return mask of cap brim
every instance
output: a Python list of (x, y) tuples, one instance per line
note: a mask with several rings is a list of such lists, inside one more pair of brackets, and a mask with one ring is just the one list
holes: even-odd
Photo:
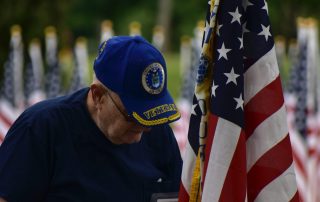
[(129, 115), (133, 118), (140, 124), (147, 127), (150, 127), (158, 125), (167, 124), (175, 121), (179, 119), (181, 115), (180, 114), (171, 96), (167, 90), (162, 97), (158, 97), (152, 100), (147, 100), (129, 96), (131, 95), (119, 95)]

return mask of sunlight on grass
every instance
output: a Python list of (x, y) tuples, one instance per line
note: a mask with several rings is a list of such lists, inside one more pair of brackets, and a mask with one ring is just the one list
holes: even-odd
[(180, 66), (180, 62), (179, 57), (181, 56), (177, 53), (168, 53), (164, 55), (166, 61), (168, 74), (168, 88), (172, 96), (175, 100), (176, 102), (178, 98), (179, 98), (181, 89), (181, 83)]

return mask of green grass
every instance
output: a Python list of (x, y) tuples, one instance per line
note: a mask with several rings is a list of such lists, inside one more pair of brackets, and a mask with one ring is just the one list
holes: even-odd
[(176, 100), (179, 98), (181, 89), (181, 84), (180, 65), (180, 58), (179, 60), (180, 55), (177, 53), (167, 53), (163, 55), (165, 59), (166, 60), (168, 76), (168, 88), (173, 98)]

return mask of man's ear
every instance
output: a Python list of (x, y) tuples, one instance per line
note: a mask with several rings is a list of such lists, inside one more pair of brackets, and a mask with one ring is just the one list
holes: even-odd
[(100, 86), (96, 84), (91, 84), (90, 88), (92, 93), (91, 92), (92, 96), (92, 99), (95, 105), (98, 106), (98, 104), (100, 104), (102, 98), (105, 93), (101, 86)]

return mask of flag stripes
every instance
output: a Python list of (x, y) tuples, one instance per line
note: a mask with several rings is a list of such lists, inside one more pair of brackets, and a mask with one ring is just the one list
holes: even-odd
[(251, 100), (254, 96), (266, 86), (276, 79), (279, 75), (279, 72), (277, 62), (272, 59), (276, 56), (274, 47), (263, 56), (247, 70), (244, 74), (244, 88), (246, 89), (244, 92), (244, 102), (245, 104)]
[[(283, 97), (277, 95), (282, 92), (281, 91), (281, 84), (279, 76), (278, 79), (277, 79), (268, 85), (253, 97), (245, 106), (245, 111), (244, 109), (246, 124), (246, 133), (247, 139), (251, 136), (253, 132), (256, 128), (259, 125), (281, 107), (285, 104), (284, 103)], [(286, 117), (284, 117), (285, 123), (286, 121)]]
[[(186, 153), (182, 176), (182, 183), (179, 201), (298, 201), (298, 196), (289, 135), (287, 125), (286, 114), (274, 44), (270, 30), (266, 0), (258, 0), (253, 3), (248, 0), (242, 2), (227, 0), (222, 0), (218, 5), (212, 0), (210, 6), (211, 16), (218, 14), (216, 18), (207, 19), (207, 25), (215, 25), (206, 28), (202, 55), (200, 59), (193, 111), (190, 123), (188, 139), (192, 149)], [(194, 197), (190, 192), (189, 186), (194, 187), (193, 181), (189, 181), (199, 174), (201, 182), (198, 197)], [(203, 166), (198, 170), (189, 171), (198, 167), (199, 155)], [(211, 78), (210, 87), (206, 85)], [(218, 12), (212, 11), (218, 6)], [(207, 93), (211, 94), (208, 100)], [(195, 165), (185, 165), (190, 163)]]
[[(213, 134), (213, 140), (211, 150), (209, 154), (210, 156), (207, 162), (208, 162), (205, 179), (204, 180), (204, 187), (203, 192), (208, 194), (203, 195), (202, 200), (207, 201), (209, 200), (218, 201), (226, 178), (230, 168), (230, 165), (234, 155), (240, 138), (241, 128), (233, 123), (229, 121), (222, 118), (219, 118), (217, 121), (216, 129)], [(243, 171), (245, 172), (245, 168)], [(245, 163), (245, 161), (242, 162)]]
[[(286, 121), (282, 115), (285, 111), (285, 107), (283, 105), (282, 108), (281, 108), (265, 121), (258, 126), (254, 132), (247, 141), (246, 143), (247, 145), (247, 149), (251, 151), (252, 152), (247, 152), (247, 170), (251, 170), (251, 169), (258, 160), (260, 158), (268, 151), (273, 148), (276, 144), (283, 140), (288, 134), (286, 127), (281, 126), (278, 128), (274, 126), (275, 120), (277, 124), (283, 122), (281, 121)], [(269, 135), (264, 135), (267, 134)]]

